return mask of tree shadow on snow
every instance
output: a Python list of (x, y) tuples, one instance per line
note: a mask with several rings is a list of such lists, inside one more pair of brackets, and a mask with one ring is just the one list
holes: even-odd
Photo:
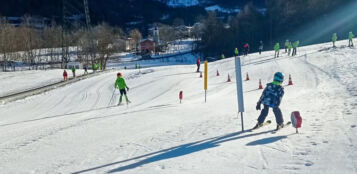
[[(131, 169), (147, 164), (178, 157), (187, 155), (204, 150), (205, 150), (220, 146), (220, 144), (228, 141), (232, 141), (250, 137), (268, 133), (272, 132), (272, 130), (268, 131), (261, 132), (248, 134), (243, 135), (242, 136), (243, 132), (237, 132), (225, 135), (207, 139), (185, 144), (162, 150), (135, 157), (128, 159), (107, 164), (80, 171), (74, 172), (74, 174), (77, 174), (91, 171), (120, 164), (123, 163), (133, 161), (133, 162), (112, 170), (108, 171), (108, 173), (112, 173), (119, 172)], [(141, 160), (136, 162), (133, 160)]]

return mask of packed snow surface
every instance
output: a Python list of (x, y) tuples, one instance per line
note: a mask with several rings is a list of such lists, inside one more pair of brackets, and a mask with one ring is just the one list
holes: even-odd
[[(303, 118), (303, 124), (297, 135), (292, 127), (285, 128), (275, 134), (271, 133), (277, 124), (271, 110), (268, 118), (273, 123), (252, 132), (242, 132), (240, 116), (237, 111), (234, 58), (229, 58), (209, 64), (207, 103), (204, 102), (203, 80), (195, 71), (196, 65), (177, 65), (148, 68), (137, 70), (121, 70), (130, 89), (128, 95), (132, 104), (117, 106), (119, 92), (113, 88), (117, 72), (109, 72), (38, 95), (0, 106), (0, 173), (127, 173), (138, 174), (195, 173), (199, 174), (266, 173), (281, 174), (292, 173), (302, 174), (309, 173), (357, 173), (357, 86), (356, 81), (357, 73), (356, 48), (340, 47), (348, 41), (338, 42), (338, 48), (332, 50), (331, 43), (299, 48), (297, 57), (289, 57), (283, 53), (281, 57), (274, 59), (272, 51), (242, 57), (243, 80), (248, 72), (251, 80), (243, 82), (245, 104), (244, 121), (245, 130), (253, 127), (260, 112), (254, 109), (262, 91), (257, 89), (259, 78), (264, 84), (271, 81), (275, 72), (280, 71), (285, 74), (284, 88), (285, 92), (281, 106), (285, 121), (289, 121), (291, 111), (300, 111)], [(3, 86), (7, 89), (15, 88), (28, 77), (15, 75), (17, 83)], [(293, 85), (287, 86), (289, 73), (292, 77)], [(178, 98), (180, 91), (183, 91), (183, 100), (181, 105)], [(232, 82), (226, 82), (228, 74), (232, 77)], [(49, 71), (43, 71), (42, 77), (46, 77)], [(218, 69), (220, 76), (215, 76)]]
[[(1, 72), (0, 75), (0, 96), (3, 96), (24, 91), (34, 89), (43, 86), (63, 81), (63, 70), (59, 69), (56, 69), (52, 70), (35, 70), (23, 71), (5, 72)], [(84, 70), (83, 69), (79, 69), (77, 70), (76, 71), (76, 75), (79, 76), (84, 74)], [(72, 72), (69, 68), (68, 70), (67, 68), (68, 78), (72, 78), (73, 76)], [(87, 71), (91, 73), (91, 70)]]

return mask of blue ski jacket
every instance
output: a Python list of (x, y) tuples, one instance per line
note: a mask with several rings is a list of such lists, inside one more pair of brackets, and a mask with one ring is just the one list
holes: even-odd
[(258, 102), (273, 108), (279, 106), (281, 102), (282, 98), (284, 94), (284, 89), (280, 84), (279, 82), (275, 82), (275, 81), (271, 83), (268, 83), (261, 96)]

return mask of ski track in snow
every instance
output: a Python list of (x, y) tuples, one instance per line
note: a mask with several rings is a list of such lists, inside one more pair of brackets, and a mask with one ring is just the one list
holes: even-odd
[[(254, 125), (259, 113), (254, 106), (262, 91), (258, 89), (258, 80), (262, 79), (263, 85), (271, 81), (274, 72), (281, 71), (285, 74), (285, 85), (288, 81), (288, 74), (292, 75), (294, 86), (285, 86), (285, 95), (281, 106), (285, 121), (290, 120), (290, 113), (295, 110), (299, 110), (303, 118), (303, 126), (297, 135), (294, 128), (285, 128), (275, 134), (270, 134), (275, 125), (275, 119), (271, 110), (267, 119), (271, 119), (273, 123), (254, 132), (240, 132), (241, 120), (237, 113), (237, 108), (234, 66), (234, 58), (209, 63), (209, 75), (207, 103), (204, 103), (203, 78), (199, 78), (199, 73), (194, 73), (195, 65), (160, 67), (139, 70), (122, 70), (129, 86), (128, 96), (132, 103), (127, 106), (112, 107), (119, 101), (119, 90), (115, 91), (113, 101), (109, 102), (112, 95), (116, 73), (108, 73), (72, 84), (35, 96), (4, 105), (0, 107), (0, 170), (6, 173), (171, 173), (322, 173), (357, 173), (357, 167), (357, 125), (357, 87), (355, 83), (357, 75), (357, 63), (351, 59), (357, 54), (357, 50), (348, 48), (328, 49), (326, 43), (298, 49), (301, 55), (290, 57), (283, 53), (281, 57), (274, 59), (271, 51), (265, 52), (261, 55), (253, 54), (243, 58), (243, 80), (247, 72), (252, 80), (243, 82), (246, 111), (244, 115), (246, 129)], [(183, 103), (179, 105), (178, 94), (181, 89), (184, 93)], [(228, 73), (233, 81), (226, 83)], [(216, 76), (216, 70), (220, 70), (220, 76)], [(12, 78), (5, 76), (4, 81)]]

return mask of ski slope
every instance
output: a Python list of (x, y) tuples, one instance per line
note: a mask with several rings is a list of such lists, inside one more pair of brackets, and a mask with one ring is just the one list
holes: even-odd
[[(22, 71), (8, 72), (4, 72), (0, 73), (0, 82), (1, 80), (0, 89), (0, 97), (33, 89), (44, 86), (63, 81), (63, 70), (59, 69), (54, 69), (52, 70), (34, 70)], [(77, 76), (80, 76), (84, 74), (84, 70), (79, 68), (76, 72)], [(70, 69), (67, 69), (68, 77), (72, 79), (73, 75)], [(87, 70), (90, 74), (93, 70)]]
[[(242, 74), (249, 73), (250, 81), (243, 81), (245, 105), (244, 122), (246, 130), (253, 127), (260, 112), (254, 109), (262, 90), (257, 90), (259, 78), (265, 84), (271, 81), (275, 72), (280, 71), (286, 75), (284, 85), (288, 84), (288, 75), (291, 74), (294, 86), (285, 86), (285, 93), (281, 106), (285, 122), (290, 120), (290, 112), (299, 110), (303, 118), (303, 124), (298, 135), (292, 127), (283, 129), (275, 134), (271, 133), (276, 126), (275, 119), (271, 109), (268, 118), (274, 123), (252, 132), (241, 132), (241, 121), (237, 111), (234, 58), (229, 58), (209, 64), (207, 103), (204, 102), (203, 80), (195, 71), (196, 65), (166, 66), (136, 70), (121, 70), (130, 88), (128, 95), (131, 105), (114, 106), (118, 101), (118, 91), (114, 91), (114, 102), (109, 102), (112, 96), (116, 72), (110, 72), (35, 96), (0, 106), (0, 173), (116, 173), (141, 174), (192, 173), (196, 174), (217, 173), (223, 174), (240, 173), (295, 173), (299, 174), (312, 173), (357, 173), (357, 86), (356, 81), (357, 73), (356, 48), (344, 48), (330, 49), (329, 43), (299, 48), (297, 57), (289, 57), (284, 54), (275, 60), (271, 51), (265, 52), (261, 55), (253, 54), (243, 58)], [(183, 90), (183, 102), (179, 104), (178, 93)], [(232, 76), (232, 83), (226, 83), (228, 73)], [(341, 45), (348, 42), (343, 40), (336, 45)], [(218, 69), (222, 76), (215, 76)]]

